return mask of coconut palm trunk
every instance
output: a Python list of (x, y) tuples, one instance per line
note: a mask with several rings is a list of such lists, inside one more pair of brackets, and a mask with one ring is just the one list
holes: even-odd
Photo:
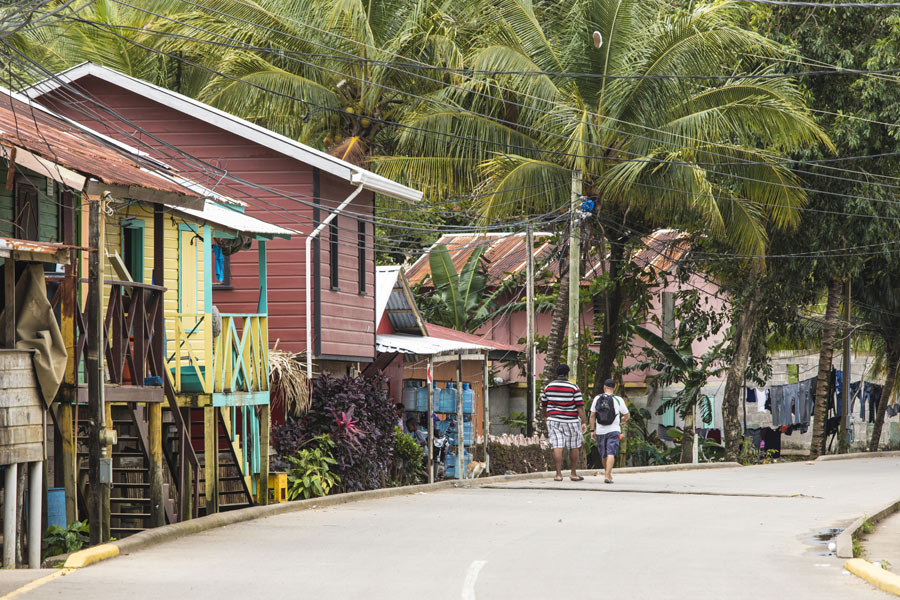
[(881, 399), (878, 405), (876, 418), (874, 423), (872, 435), (869, 445), (869, 451), (873, 452), (878, 451), (880, 440), (885, 418), (886, 408), (893, 392), (900, 360), (900, 343), (896, 340), (885, 340), (888, 347), (888, 368), (884, 387), (882, 393)]
[(599, 313), (598, 307), (603, 314), (603, 327), (599, 338), (598, 359), (593, 384), (593, 391), (595, 395), (602, 392), (603, 382), (612, 376), (612, 369), (619, 351), (619, 332), (622, 309), (625, 299), (624, 284), (621, 280), (622, 263), (625, 253), (625, 240), (623, 235), (620, 239), (610, 240), (609, 278), (611, 287), (603, 292), (598, 293), (593, 304), (595, 319)]
[(813, 418), (813, 431), (809, 457), (815, 458), (825, 453), (826, 433), (827, 406), (830, 378), (839, 305), (842, 293), (842, 284), (840, 279), (835, 277), (829, 281), (824, 325), (822, 335), (822, 343), (820, 352)]
[(543, 373), (543, 378), (546, 383), (556, 378), (556, 370), (560, 362), (560, 357), (567, 328), (569, 296), (569, 268), (560, 263), (561, 274), (559, 278), (559, 288), (554, 308), (548, 340), (547, 351), (545, 355), (545, 365)]

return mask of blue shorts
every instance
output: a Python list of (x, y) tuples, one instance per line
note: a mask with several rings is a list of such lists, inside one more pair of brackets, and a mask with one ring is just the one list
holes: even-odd
[(597, 435), (597, 439), (598, 449), (602, 458), (609, 456), (616, 456), (619, 449), (619, 439), (620, 431), (615, 431), (609, 433)]

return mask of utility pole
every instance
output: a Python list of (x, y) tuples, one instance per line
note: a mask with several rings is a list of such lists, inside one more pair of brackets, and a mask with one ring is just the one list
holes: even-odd
[(850, 415), (851, 350), (851, 330), (850, 326), (851, 294), (850, 282), (848, 278), (844, 283), (844, 297), (843, 316), (845, 323), (843, 346), (843, 368), (841, 413), (840, 440), (838, 446), (840, 453), (848, 451), (849, 443)]
[(581, 200), (582, 190), (582, 173), (578, 169), (572, 172), (570, 215), (569, 263), (569, 301), (568, 346), (567, 361), (570, 368), (570, 378), (577, 382), (578, 368), (579, 330), (580, 284), (580, 223), (578, 207)]
[(534, 245), (532, 224), (528, 223), (526, 230), (526, 311), (527, 316), (526, 361), (527, 394), (526, 401), (526, 436), (530, 437), (534, 435), (535, 401), (535, 360), (534, 319), (534, 258), (533, 253)]
[(103, 337), (103, 257), (104, 243), (103, 218), (105, 198), (97, 198), (90, 201), (89, 228), (89, 280), (87, 310), (87, 335), (86, 366), (88, 385), (88, 400), (91, 429), (89, 445), (89, 502), (90, 541), (93, 546), (109, 540), (109, 503), (112, 474), (111, 457), (106, 456), (108, 444), (112, 441), (106, 428), (106, 409), (104, 399)]

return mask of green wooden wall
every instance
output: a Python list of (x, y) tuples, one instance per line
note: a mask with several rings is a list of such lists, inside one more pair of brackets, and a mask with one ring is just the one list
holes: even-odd
[[(24, 176), (38, 191), (39, 201), (39, 233), (40, 241), (51, 242), (61, 242), (60, 215), (56, 182), (26, 169), (17, 166), (17, 172)], [(7, 168), (6, 160), (0, 163), (0, 237), (19, 237), (14, 234), (14, 190), (6, 190)]]

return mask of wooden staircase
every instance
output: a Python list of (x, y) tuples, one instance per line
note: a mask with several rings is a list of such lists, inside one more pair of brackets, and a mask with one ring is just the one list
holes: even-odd
[[(113, 446), (113, 481), (110, 492), (110, 535), (118, 539), (148, 529), (151, 525), (150, 472), (148, 430), (148, 424), (144, 414), (144, 408), (125, 405), (112, 405), (111, 409), (113, 418), (113, 424), (118, 436), (117, 444)], [(82, 481), (87, 481), (88, 461), (88, 442), (89, 424), (87, 419), (78, 419), (78, 455)], [(163, 490), (165, 515), (167, 523), (176, 523), (175, 503), (170, 493), (172, 485), (168, 470), (164, 465), (164, 477)], [(80, 488), (81, 496), (84, 503), (83, 493)]]
[[(240, 434), (236, 434), (232, 421), (230, 408), (215, 408), (217, 425), (218, 471), (218, 508), (220, 512), (251, 506), (254, 502), (252, 477), (246, 469)], [(200, 486), (200, 514), (209, 514), (214, 511), (207, 510), (205, 494), (207, 469), (203, 434), (204, 430), (203, 409), (191, 409), (192, 441), (201, 465)]]

